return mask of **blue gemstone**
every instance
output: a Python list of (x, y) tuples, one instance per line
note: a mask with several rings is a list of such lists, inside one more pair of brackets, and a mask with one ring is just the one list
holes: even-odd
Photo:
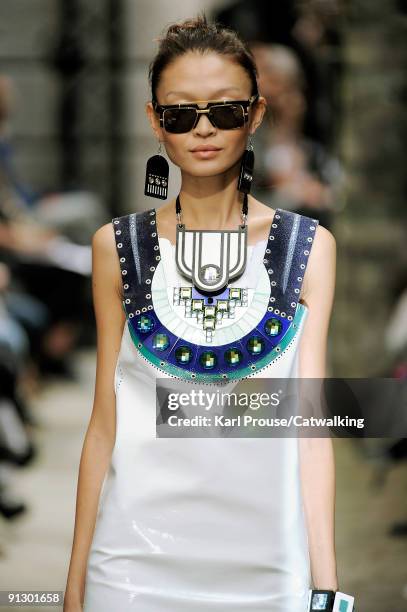
[(144, 333), (148, 332), (152, 330), (155, 324), (154, 320), (151, 316), (147, 315), (141, 315), (137, 322), (137, 330), (143, 333)]
[(176, 360), (180, 363), (185, 364), (190, 362), (192, 357), (192, 350), (190, 347), (186, 346), (183, 345), (178, 347), (175, 352), (175, 356)]
[(253, 336), (248, 339), (247, 344), (247, 349), (250, 354), (254, 355), (258, 355), (262, 353), (264, 349), (264, 343), (263, 339), (259, 336)]
[(225, 360), (228, 365), (235, 366), (241, 363), (243, 356), (242, 352), (237, 348), (235, 347), (230, 347), (225, 353)]
[(215, 367), (217, 363), (217, 359), (216, 355), (213, 351), (207, 350), (209, 351), (205, 351), (199, 356), (199, 361), (202, 367), (206, 369), (211, 369)]
[(159, 333), (154, 336), (153, 341), (153, 348), (160, 351), (163, 351), (167, 349), (169, 345), (169, 338), (167, 334), (161, 333)]
[(271, 336), (276, 336), (281, 332), (282, 326), (282, 322), (278, 319), (274, 317), (272, 317), (266, 321), (264, 328), (266, 333)]

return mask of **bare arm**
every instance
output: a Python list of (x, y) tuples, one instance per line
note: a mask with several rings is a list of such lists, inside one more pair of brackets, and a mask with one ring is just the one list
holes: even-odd
[[(335, 471), (333, 447), (331, 438), (312, 438), (300, 437), (299, 442), (302, 486), (310, 552), (311, 571), (314, 588), (338, 590), (336, 562), (334, 524), (335, 514)], [(304, 300), (309, 309), (301, 340), (300, 353), (300, 378), (326, 378), (326, 350), (329, 324), (335, 289), (336, 261), (336, 243), (332, 233), (318, 225), (315, 239), (304, 279)]]
[(116, 434), (115, 429), (116, 420), (115, 409), (114, 376), (121, 340), (125, 318), (119, 295), (121, 278), (112, 225), (106, 224), (95, 232), (92, 243), (92, 282), (93, 298), (97, 329), (97, 363), (95, 389), (93, 408), (83, 445), (78, 476), (75, 523), (72, 550), (65, 595), (64, 612), (81, 611), (84, 594), (87, 560), (93, 536), (100, 493), (104, 477), (109, 464)]

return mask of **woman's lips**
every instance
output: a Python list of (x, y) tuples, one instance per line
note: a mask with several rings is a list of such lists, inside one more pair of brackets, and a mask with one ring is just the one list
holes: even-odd
[(222, 150), (218, 148), (199, 148), (197, 149), (191, 151), (191, 152), (194, 156), (199, 158), (202, 159), (209, 159), (214, 157)]

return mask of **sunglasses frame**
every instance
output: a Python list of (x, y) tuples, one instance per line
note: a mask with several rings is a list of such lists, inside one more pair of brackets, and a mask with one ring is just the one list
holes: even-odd
[[(152, 102), (154, 110), (159, 115), (160, 127), (166, 130), (165, 125), (165, 111), (169, 110), (185, 108), (186, 109), (192, 109), (196, 111), (196, 115), (194, 123), (192, 127), (184, 132), (169, 132), (172, 133), (186, 133), (195, 128), (202, 114), (207, 114), (210, 122), (218, 129), (240, 129), (241, 125), (235, 128), (219, 128), (215, 125), (210, 117), (210, 111), (213, 106), (227, 106), (238, 105), (242, 107), (244, 124), (247, 123), (249, 115), (248, 110), (259, 97), (259, 94), (255, 94), (247, 100), (230, 100), (206, 101), (206, 100), (189, 103), (185, 103), (168, 105), (160, 105), (155, 101)], [(206, 108), (199, 108), (199, 104), (203, 104), (206, 103)]]

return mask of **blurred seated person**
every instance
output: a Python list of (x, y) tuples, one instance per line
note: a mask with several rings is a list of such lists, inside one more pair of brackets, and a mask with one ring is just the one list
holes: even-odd
[(90, 288), (91, 262), (91, 247), (74, 243), (55, 229), (42, 225), (29, 209), (21, 208), (19, 199), (14, 187), (2, 173), (0, 173), (0, 260), (3, 264), (3, 273), (8, 270), (9, 281), (3, 284), (3, 301), (11, 318), (25, 329), (30, 341), (30, 354), (41, 373), (49, 373), (58, 374), (72, 378), (75, 374), (70, 365), (73, 350), (81, 338), (81, 332), (85, 331), (84, 324), (92, 319)]
[(96, 229), (105, 222), (107, 213), (100, 200), (95, 194), (85, 190), (78, 190), (51, 192), (36, 192), (23, 182), (16, 167), (12, 139), (11, 121), (17, 95), (11, 79), (0, 74), (0, 173), (13, 189), (20, 208), (30, 213), (42, 226), (56, 229), (75, 242), (81, 244), (89, 244), (92, 236)]
[(256, 43), (251, 46), (257, 64), (259, 75), (259, 90), (266, 99), (268, 106), (265, 118), (254, 139), (254, 149), (256, 157), (253, 191), (254, 195), (274, 208), (278, 207), (316, 218), (327, 228), (331, 227), (333, 212), (339, 209), (340, 196), (343, 174), (338, 160), (328, 154), (321, 144), (306, 137), (303, 132), (303, 123), (306, 110), (305, 79), (300, 63), (292, 50), (281, 45)]

